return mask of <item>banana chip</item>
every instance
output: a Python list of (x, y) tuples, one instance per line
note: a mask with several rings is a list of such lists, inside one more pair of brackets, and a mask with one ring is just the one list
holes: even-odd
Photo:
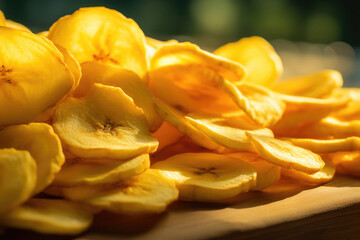
[(64, 196), (69, 199), (105, 209), (109, 211), (128, 214), (149, 213), (159, 213), (164, 211), (169, 204), (178, 198), (178, 191), (173, 181), (166, 179), (157, 169), (149, 169), (141, 174), (120, 182), (109, 185), (89, 186), (83, 186), (67, 188), (62, 189)]
[(33, 193), (34, 189), (36, 185), (36, 165), (35, 161), (31, 156), (29, 152), (25, 151), (21, 151), (13, 149), (1, 149), (0, 154), (0, 216), (15, 207), (21, 204), (29, 199)]
[(163, 161), (160, 161), (152, 165), (152, 167), (161, 170), (162, 174), (167, 178), (175, 181), (179, 190), (179, 196), (180, 200), (189, 201), (215, 201), (228, 199), (248, 190), (256, 184), (256, 171), (252, 166), (238, 159), (223, 155), (211, 153), (184, 153), (172, 157)]
[(158, 151), (160, 151), (166, 147), (176, 142), (181, 139), (184, 135), (175, 127), (169, 123), (165, 121), (164, 121), (159, 129), (154, 133), (151, 135), (154, 137), (159, 141), (159, 146), (157, 150)]
[(44, 31), (36, 33), (36, 35), (40, 36), (45, 37), (47, 38), (49, 33), (48, 31)]
[(81, 99), (69, 98), (61, 104), (57, 109), (53, 126), (55, 130), (64, 144), (64, 148), (74, 155), (80, 158), (100, 158), (123, 159), (128, 159), (144, 153), (151, 153), (155, 151), (158, 145), (158, 141), (150, 135), (147, 127), (147, 123), (142, 110), (135, 105), (132, 99), (123, 92), (120, 88), (108, 86), (100, 84), (95, 84), (91, 92), (86, 97)]
[(2, 11), (0, 9), (0, 26), (6, 26), (6, 20), (4, 15)]
[(330, 159), (333, 161), (336, 167), (336, 171), (337, 171), (343, 174), (349, 174), (355, 176), (360, 177), (360, 151), (353, 151), (351, 152), (337, 152), (329, 154)]
[(78, 234), (86, 230), (91, 225), (93, 218), (92, 214), (82, 208), (80, 205), (63, 200), (47, 199), (31, 199), (26, 203), (14, 209), (7, 214), (0, 217), (0, 225), (8, 227), (25, 229), (46, 234), (60, 234), (65, 235), (69, 234), (71, 235)]
[(64, 62), (70, 71), (73, 76), (75, 83), (73, 86), (73, 89), (75, 89), (79, 84), (82, 74), (82, 69), (79, 63), (70, 51), (69, 51), (63, 47), (57, 44), (56, 45), (57, 49), (62, 53), (64, 58)]
[(37, 182), (33, 194), (39, 193), (53, 181), (55, 174), (59, 172), (64, 162), (64, 155), (63, 155), (61, 143), (58, 137), (54, 132), (52, 127), (50, 125), (43, 123), (31, 123), (27, 125), (24, 124), (11, 126), (7, 127), (0, 131), (0, 148), (14, 148), (18, 150), (28, 150), (36, 162), (37, 166)]
[(89, 185), (113, 183), (126, 179), (143, 172), (150, 167), (150, 160), (148, 154), (143, 154), (134, 158), (126, 160), (100, 159), (87, 159), (67, 160), (61, 170), (56, 176), (53, 183), (54, 186), (58, 186), (65, 187), (79, 185)]
[(31, 122), (38, 114), (53, 106), (69, 92), (75, 83), (72, 75), (63, 60), (63, 56), (50, 41), (31, 33), (12, 28), (0, 27), (0, 122), (0, 126)]
[(208, 137), (201, 131), (197, 129), (186, 119), (184, 114), (176, 109), (168, 105), (159, 99), (155, 99), (155, 106), (156, 110), (161, 117), (168, 122), (177, 128), (181, 132), (190, 138), (199, 145), (208, 149), (213, 150), (220, 152), (224, 151), (225, 148), (212, 140)]
[(356, 120), (360, 120), (360, 89), (356, 88), (342, 88), (340, 89), (336, 89), (330, 96), (330, 97), (341, 98), (346, 98), (346, 97), (350, 99), (346, 107), (343, 108), (330, 114), (330, 116), (334, 117), (340, 120), (347, 121)]
[(66, 48), (71, 51), (80, 63), (88, 61), (102, 62), (107, 64), (116, 65), (134, 72), (142, 77), (148, 69), (148, 63), (146, 54), (145, 37), (142, 31), (136, 23), (131, 19), (127, 18), (120, 13), (114, 10), (108, 9), (104, 7), (91, 7), (87, 8), (82, 8), (71, 15), (60, 18), (57, 22), (52, 25), (49, 31), (48, 38), (54, 42)]
[(81, 64), (81, 67), (83, 75), (81, 79), (80, 84), (74, 92), (72, 93), (74, 97), (84, 97), (89, 93), (94, 83), (99, 83), (110, 86), (119, 87), (130, 97), (131, 97), (137, 106), (143, 109), (146, 119), (147, 119), (150, 131), (154, 132), (156, 130), (160, 127), (162, 120), (155, 111), (154, 104), (153, 95), (146, 85), (138, 75), (128, 70), (127, 70), (97, 62), (86, 62)]
[(299, 96), (316, 98), (320, 98), (330, 94), (335, 90), (341, 88), (343, 84), (343, 80), (340, 72), (333, 70), (324, 70), (322, 71), (303, 76), (296, 77), (287, 79), (283, 81), (276, 82), (272, 88), (273, 90), (283, 94)]
[(29, 32), (31, 32), (27, 27), (17, 22), (13, 21), (9, 19), (6, 19), (6, 21), (5, 26), (8, 27), (17, 29)]
[(236, 153), (231, 153), (226, 155), (236, 158), (237, 158), (252, 165), (255, 169), (257, 174), (256, 179), (256, 185), (251, 188), (250, 190), (255, 191), (260, 191), (268, 187), (279, 180), (281, 176), (281, 168), (268, 162), (262, 158), (257, 154), (249, 152), (234, 152)]
[(151, 59), (155, 54), (157, 50), (164, 46), (169, 45), (176, 44), (180, 43), (178, 41), (173, 39), (171, 40), (165, 41), (161, 41), (150, 37), (146, 37), (146, 46), (149, 59)]
[(306, 149), (295, 146), (288, 142), (284, 141), (271, 137), (252, 134), (248, 132), (247, 134), (253, 144), (254, 148), (257, 153), (266, 160), (273, 164), (277, 165), (284, 168), (288, 168), (307, 173), (314, 173), (322, 169), (325, 164), (320, 156)]
[(234, 61), (238, 62), (244, 66), (248, 73), (245, 79), (245, 81), (262, 85), (267, 86), (271, 86), (277, 79), (281, 75), (283, 71), (282, 61), (275, 51), (273, 47), (264, 39), (260, 37), (250, 37), (248, 38), (243, 38), (236, 42), (227, 44), (221, 47), (214, 51), (214, 54), (230, 59)]

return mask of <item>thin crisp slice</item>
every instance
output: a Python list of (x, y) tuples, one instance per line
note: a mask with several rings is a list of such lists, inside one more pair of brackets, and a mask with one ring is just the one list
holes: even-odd
[(215, 142), (225, 147), (241, 151), (251, 151), (253, 148), (245, 132), (248, 131), (256, 134), (270, 136), (274, 136), (271, 130), (254, 124), (250, 127), (248, 122), (242, 125), (240, 121), (237, 122), (237, 126), (233, 126), (228, 122), (226, 118), (213, 116), (204, 114), (190, 114), (184, 117), (197, 129)]
[(62, 53), (64, 58), (64, 62), (70, 71), (74, 78), (75, 83), (73, 87), (74, 90), (78, 85), (79, 85), (82, 74), (82, 69), (79, 63), (70, 51), (63, 47), (57, 44), (55, 44), (57, 49)]
[(257, 123), (265, 127), (271, 126), (277, 123), (281, 118), (285, 110), (285, 105), (281, 98), (274, 93), (270, 90), (266, 88), (259, 85), (254, 84), (245, 82), (240, 83), (236, 85), (229, 81), (225, 79), (220, 79), (221, 82), (219, 84), (232, 98), (237, 105), (245, 112)]
[(177, 128), (181, 132), (192, 139), (196, 143), (208, 149), (213, 150), (220, 152), (224, 151), (224, 147), (218, 144), (205, 135), (205, 134), (197, 129), (186, 119), (184, 114), (176, 109), (170, 106), (159, 99), (155, 99), (155, 108), (158, 113), (163, 119), (171, 124)]
[(65, 187), (79, 185), (89, 185), (113, 183), (124, 180), (141, 173), (150, 167), (150, 160), (148, 154), (143, 154), (134, 158), (126, 160), (100, 159), (85, 159), (67, 160), (61, 170), (56, 176), (52, 185)]
[(155, 151), (158, 145), (158, 141), (149, 134), (147, 123), (142, 110), (136, 106), (132, 99), (128, 96), (119, 88), (96, 83), (89, 94), (84, 98), (81, 99), (69, 98), (59, 105), (57, 109), (53, 126), (55, 130), (64, 144), (64, 148), (74, 155), (80, 158), (100, 158), (123, 159), (128, 159), (144, 153), (150, 153)]
[(164, 121), (159, 129), (154, 133), (151, 135), (154, 137), (159, 141), (159, 146), (157, 150), (158, 151), (160, 151), (166, 147), (176, 142), (181, 139), (184, 135), (175, 127), (169, 123), (165, 121)]
[(337, 139), (325, 139), (327, 140), (322, 139), (300, 138), (284, 138), (284, 140), (288, 141), (295, 145), (312, 151), (312, 152), (321, 153), (327, 153), (341, 151), (349, 151), (360, 150), (360, 137), (347, 137), (349, 138)]
[(291, 78), (275, 83), (272, 89), (277, 92), (289, 95), (301, 96), (305, 97), (320, 98), (325, 96), (337, 89), (341, 88), (343, 84), (343, 79), (341, 73), (335, 70), (322, 70), (322, 71), (302, 76), (295, 77)]
[(210, 153), (184, 153), (172, 157), (163, 161), (160, 161), (152, 165), (152, 167), (161, 170), (162, 174), (167, 178), (175, 181), (179, 190), (179, 196), (180, 200), (189, 201), (196, 201), (207, 202), (225, 200), (247, 191), (256, 185), (256, 171), (251, 165), (240, 160), (229, 156)]
[(50, 41), (44, 38), (28, 32), (12, 28), (4, 27), (0, 27), (0, 122), (0, 126), (17, 124), (30, 122), (39, 114), (45, 110), (53, 106), (60, 100), (64, 98), (74, 85), (74, 80), (72, 75), (63, 60), (63, 56)]
[(33, 194), (36, 194), (40, 192), (52, 182), (56, 173), (58, 173), (65, 160), (60, 140), (54, 132), (52, 127), (50, 125), (43, 123), (31, 123), (27, 125), (24, 124), (11, 126), (7, 127), (0, 131), (0, 148), (14, 148), (18, 150), (28, 150), (35, 161), (37, 165), (37, 182)]
[(0, 152), (0, 216), (15, 207), (21, 204), (29, 199), (33, 193), (34, 189), (36, 185), (36, 164), (34, 159), (33, 159), (28, 151), (23, 151), (12, 149), (1, 149)]
[(121, 88), (128, 96), (132, 98), (135, 104), (143, 110), (149, 126), (150, 131), (153, 132), (159, 128), (163, 120), (159, 117), (154, 108), (154, 96), (144, 82), (138, 75), (131, 71), (114, 66), (110, 66), (99, 62), (85, 62), (81, 64), (81, 68), (83, 75), (79, 85), (72, 94), (75, 97), (84, 97), (89, 93), (94, 83), (100, 83), (102, 84)]
[(257, 154), (249, 152), (234, 152), (236, 153), (231, 153), (226, 155), (236, 158), (237, 158), (252, 165), (256, 170), (257, 175), (256, 178), (256, 185), (251, 188), (250, 190), (255, 191), (260, 191), (268, 187), (279, 180), (281, 176), (281, 168), (278, 166), (272, 164), (265, 160)]
[(327, 160), (324, 160), (325, 164), (323, 168), (319, 171), (312, 174), (308, 174), (303, 172), (297, 171), (293, 169), (287, 169), (283, 168), (281, 174), (282, 172), (282, 175), (290, 177), (301, 181), (310, 184), (323, 184), (332, 180), (335, 174), (335, 166), (330, 159), (326, 159)]
[(256, 37), (243, 38), (238, 41), (233, 43), (229, 43), (221, 47), (214, 51), (214, 54), (230, 59), (239, 63), (243, 65), (246, 69), (248, 74), (246, 75), (245, 81), (254, 83), (266, 86), (271, 86), (277, 79), (281, 75), (283, 71), (282, 61), (272, 46), (264, 39), (260, 37)]
[(343, 108), (337, 111), (330, 114), (331, 116), (339, 119), (340, 120), (346, 121), (353, 120), (355, 119), (360, 120), (360, 89), (358, 88), (339, 88), (334, 91), (330, 96), (330, 97), (341, 98), (347, 97), (351, 99), (350, 100), (347, 105)]
[(262, 157), (266, 160), (273, 164), (277, 165), (284, 168), (289, 168), (307, 173), (314, 173), (322, 169), (325, 164), (320, 156), (306, 149), (295, 146), (288, 142), (277, 139), (272, 137), (257, 135), (251, 133), (247, 133), (247, 134), (254, 146), (256, 152)]
[(158, 49), (166, 45), (176, 44), (179, 43), (178, 41), (173, 39), (165, 41), (158, 40), (150, 37), (146, 37), (146, 45), (147, 53), (150, 60), (155, 54)]
[(51, 26), (48, 36), (53, 42), (66, 48), (73, 53), (76, 58), (80, 63), (90, 61), (102, 62), (107, 64), (116, 65), (134, 72), (142, 77), (148, 69), (148, 64), (145, 45), (145, 35), (135, 21), (127, 18), (120, 13), (114, 10), (108, 9), (104, 7), (89, 7), (87, 8), (82, 8), (72, 14), (61, 18)]
[(159, 49), (153, 57), (150, 64), (151, 70), (153, 70), (171, 65), (180, 65), (197, 64), (213, 70), (220, 75), (228, 80), (233, 82), (237, 82), (242, 81), (245, 76), (246, 72), (242, 65), (238, 63), (216, 55), (212, 54), (201, 49), (197, 45), (187, 42), (175, 44), (166, 45)]
[(337, 152), (329, 154), (329, 156), (334, 163), (336, 167), (336, 171), (337, 171), (343, 174), (348, 174), (354, 176), (360, 177), (360, 151), (352, 151), (350, 152)]
[(0, 217), (0, 225), (8, 227), (24, 229), (46, 234), (76, 235), (86, 230), (91, 225), (93, 218), (92, 214), (84, 209), (80, 205), (63, 200), (51, 199), (32, 199), (24, 204), (14, 209), (7, 214)]
[(113, 212), (129, 214), (152, 213), (159, 213), (164, 211), (169, 204), (178, 198), (178, 191), (173, 181), (167, 179), (157, 169), (149, 169), (141, 174), (120, 182), (109, 185), (89, 186), (84, 186), (65, 188), (62, 190), (65, 197), (69, 199), (105, 209)]

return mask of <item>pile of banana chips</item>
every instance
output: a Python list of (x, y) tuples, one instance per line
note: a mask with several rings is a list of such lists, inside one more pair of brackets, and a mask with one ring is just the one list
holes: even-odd
[(261, 191), (283, 178), (293, 178), (301, 184), (319, 185), (331, 181), (336, 173), (360, 176), (360, 90), (355, 88), (342, 88), (343, 81), (340, 73), (334, 70), (326, 70), (281, 81), (277, 80), (283, 71), (281, 60), (271, 45), (261, 37), (249, 37), (220, 47), (211, 53), (192, 43), (173, 40), (163, 42), (146, 36), (135, 22), (116, 11), (101, 7), (92, 7), (81, 9), (56, 21), (48, 31), (35, 34), (22, 25), (6, 19), (0, 11), (0, 226), (24, 229), (50, 234), (78, 234), (90, 227), (94, 215), (104, 210), (121, 214), (138, 214), (161, 213), (174, 201), (220, 202), (249, 191)]

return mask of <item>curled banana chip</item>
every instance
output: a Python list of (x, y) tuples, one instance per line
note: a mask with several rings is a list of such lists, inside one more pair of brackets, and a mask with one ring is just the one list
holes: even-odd
[(247, 71), (247, 76), (245, 77), (245, 81), (262, 85), (267, 86), (271, 86), (277, 79), (281, 75), (283, 71), (282, 61), (275, 51), (273, 47), (264, 39), (260, 37), (250, 37), (248, 38), (243, 38), (238, 41), (239, 42), (229, 43), (221, 47), (214, 51), (214, 54), (230, 59), (234, 61), (238, 62), (244, 66)]
[(159, 146), (157, 150), (158, 151), (160, 151), (166, 147), (176, 142), (181, 139), (184, 135), (175, 127), (169, 123), (165, 121), (164, 121), (159, 129), (154, 133), (151, 135), (154, 137), (159, 141)]
[(339, 71), (331, 70), (324, 70), (319, 72), (313, 73), (308, 75), (291, 78), (275, 83), (272, 89), (277, 92), (289, 95), (301, 96), (305, 97), (320, 98), (325, 96), (337, 89), (342, 88), (343, 82), (342, 76)]
[(110, 185), (88, 186), (71, 187), (62, 189), (64, 196), (69, 199), (105, 209), (109, 211), (128, 214), (149, 213), (159, 213), (165, 210), (169, 204), (178, 198), (178, 191), (173, 181), (166, 179), (157, 169), (149, 169), (141, 174), (120, 182), (114, 183)]
[(353, 151), (349, 152), (337, 152), (329, 154), (330, 159), (333, 161), (336, 167), (336, 171), (337, 171), (343, 174), (347, 174), (360, 177), (360, 151)]
[(151, 59), (155, 54), (158, 49), (166, 45), (176, 44), (179, 43), (178, 41), (173, 39), (171, 40), (165, 41), (161, 41), (150, 37), (146, 37), (146, 46), (149, 59)]
[(346, 107), (339, 109), (339, 110), (332, 113), (329, 115), (343, 121), (360, 120), (360, 89), (356, 88), (339, 88), (341, 89), (337, 89), (329, 96), (331, 97), (340, 98), (344, 98), (346, 97), (350, 99)]
[(53, 126), (65, 146), (64, 148), (74, 155), (80, 158), (100, 158), (123, 159), (128, 159), (144, 153), (152, 153), (157, 149), (158, 141), (149, 134), (147, 123), (142, 110), (135, 105), (132, 99), (128, 96), (119, 88), (96, 83), (89, 94), (84, 98), (81, 99), (69, 98), (59, 105), (57, 109)]
[(132, 98), (135, 104), (143, 110), (149, 126), (150, 131), (154, 132), (156, 130), (160, 127), (162, 120), (155, 111), (154, 106), (154, 96), (140, 77), (132, 71), (127, 70), (97, 62), (85, 62), (81, 64), (81, 68), (83, 75), (79, 85), (72, 94), (75, 97), (84, 97), (89, 93), (94, 83), (99, 83), (110, 86), (119, 87), (125, 92), (125, 94)]
[(277, 165), (284, 168), (289, 168), (307, 173), (314, 173), (322, 169), (325, 164), (320, 156), (306, 149), (295, 146), (288, 142), (277, 139), (272, 137), (257, 135), (248, 132), (247, 134), (254, 146), (256, 152), (262, 157), (266, 160), (273, 164)]
[(0, 126), (31, 122), (38, 114), (53, 106), (67, 94), (75, 84), (73, 77), (63, 60), (63, 56), (50, 41), (44, 38), (28, 32), (6, 27), (0, 27), (0, 122)]
[(17, 29), (29, 32), (31, 32), (27, 27), (22, 24), (19, 23), (11, 20), (10, 19), (6, 19), (6, 21), (5, 26), (8, 27)]
[(33, 193), (34, 189), (36, 185), (36, 164), (34, 159), (33, 159), (28, 151), (23, 151), (12, 149), (0, 149), (0, 174), (1, 178), (0, 185), (0, 216), (15, 207), (21, 204), (29, 199)]
[(37, 182), (33, 194), (39, 193), (53, 181), (55, 174), (59, 172), (61, 167), (65, 160), (60, 140), (54, 132), (52, 127), (50, 125), (43, 123), (31, 123), (27, 125), (24, 124), (11, 126), (7, 127), (0, 131), (0, 148), (14, 148), (18, 150), (28, 150), (36, 162), (37, 168)]
[(64, 47), (73, 53), (77, 60), (81, 63), (88, 61), (102, 62), (107, 64), (116, 65), (134, 72), (142, 77), (148, 69), (148, 64), (145, 45), (145, 37), (142, 31), (136, 23), (131, 19), (127, 18), (120, 13), (114, 10), (108, 9), (104, 7), (89, 7), (87, 8), (82, 8), (72, 14), (61, 18), (55, 23), (51, 27), (49, 31), (48, 38), (55, 43)]
[(17, 207), (5, 215), (0, 217), (0, 225), (8, 227), (26, 229), (41, 233), (48, 234), (75, 235), (84, 231), (91, 225), (93, 218), (91, 213), (83, 209), (80, 205), (63, 200), (51, 199), (32, 199), (22, 205)]
[(52, 185), (56, 186), (65, 187), (79, 185), (109, 184), (120, 181), (141, 173), (150, 167), (150, 160), (148, 154), (143, 154), (134, 158), (126, 160), (100, 159), (87, 159), (67, 160), (61, 170), (56, 176)]
[(256, 171), (252, 166), (238, 159), (223, 155), (211, 153), (186, 153), (177, 155), (165, 160), (156, 163), (151, 167), (161, 170), (162, 174), (167, 178), (175, 181), (179, 190), (179, 196), (180, 200), (189, 201), (215, 201), (228, 199), (248, 190), (256, 184)]

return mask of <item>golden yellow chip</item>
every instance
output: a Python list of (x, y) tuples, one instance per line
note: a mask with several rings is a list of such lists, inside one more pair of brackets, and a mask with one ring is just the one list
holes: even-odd
[(333, 161), (336, 167), (336, 171), (337, 171), (343, 174), (347, 174), (355, 176), (360, 177), (360, 151), (352, 151), (350, 152), (337, 152), (329, 154), (329, 156)]
[(64, 196), (69, 199), (87, 204), (91, 206), (100, 207), (109, 211), (128, 214), (151, 213), (159, 213), (164, 211), (169, 204), (178, 198), (178, 191), (173, 181), (167, 179), (157, 169), (149, 169), (141, 174), (133, 177), (129, 179), (108, 185), (88, 186), (71, 187), (62, 189)]
[(13, 21), (9, 19), (6, 19), (6, 21), (5, 26), (8, 27), (17, 29), (29, 32), (31, 32), (27, 27), (17, 22)]
[(189, 201), (215, 201), (228, 199), (248, 190), (256, 184), (256, 171), (251, 165), (238, 159), (223, 155), (211, 153), (184, 153), (172, 157), (163, 161), (159, 161), (151, 167), (161, 170), (161, 173), (167, 178), (175, 181), (179, 190), (179, 196), (180, 200)]
[(341, 120), (346, 121), (355, 120), (360, 120), (360, 89), (358, 88), (340, 88), (342, 89), (337, 89), (329, 96), (331, 97), (340, 98), (344, 98), (346, 97), (350, 99), (346, 107), (343, 108), (330, 114), (330, 116), (332, 116)]
[(221, 47), (214, 51), (214, 54), (230, 59), (234, 61), (238, 62), (244, 66), (248, 73), (245, 79), (245, 81), (254, 83), (266, 86), (271, 86), (277, 79), (281, 75), (283, 71), (282, 61), (275, 51), (273, 47), (264, 39), (260, 37), (251, 37), (247, 38), (243, 38), (238, 41), (239, 42), (229, 43)]
[(32, 196), (34, 189), (36, 185), (37, 170), (35, 160), (33, 159), (28, 151), (21, 151), (13, 149), (0, 149), (0, 209), (0, 216), (15, 207), (21, 204), (26, 201)]
[(107, 64), (116, 65), (134, 72), (142, 77), (148, 69), (148, 64), (145, 45), (145, 37), (142, 31), (136, 23), (131, 19), (127, 18), (120, 13), (114, 10), (108, 9), (104, 7), (89, 7), (87, 8), (82, 8), (71, 15), (60, 18), (57, 22), (52, 25), (49, 31), (48, 38), (54, 42), (66, 48), (73, 53), (77, 60), (81, 63), (88, 61), (102, 62)]
[(78, 99), (70, 97), (60, 104), (57, 109), (53, 126), (55, 130), (64, 144), (64, 148), (79, 158), (100, 158), (123, 159), (128, 159), (144, 153), (152, 153), (157, 149), (158, 141), (150, 135), (145, 117), (143, 111), (135, 105), (132, 99), (128, 96), (119, 88), (96, 83), (89, 94), (84, 98)]
[(75, 83), (74, 84), (73, 89), (74, 89), (79, 85), (82, 74), (82, 70), (79, 63), (70, 51), (61, 46), (57, 44), (56, 45), (57, 49), (62, 53), (64, 58), (64, 62), (70, 71), (74, 78)]
[(335, 90), (341, 88), (343, 84), (343, 80), (340, 72), (333, 70), (324, 70), (322, 71), (302, 76), (295, 77), (283, 80), (275, 83), (272, 89), (277, 92), (289, 95), (301, 96), (305, 97), (320, 98), (330, 94)]
[(0, 27), (0, 122), (0, 126), (31, 122), (38, 114), (55, 105), (60, 99), (64, 98), (74, 85), (74, 80), (72, 75), (64, 63), (63, 56), (50, 41), (44, 38), (28, 32), (6, 27)]
[(181, 139), (184, 135), (175, 127), (169, 123), (165, 121), (164, 121), (159, 129), (154, 133), (151, 135), (154, 137), (159, 141), (159, 146), (157, 150), (158, 151), (160, 151), (166, 147), (176, 142)]
[(61, 186), (65, 187), (69, 186), (82, 185), (109, 184), (120, 181), (141, 173), (150, 167), (149, 154), (143, 154), (134, 158), (126, 160), (100, 159), (79, 159), (73, 160), (67, 159), (61, 170), (56, 176), (53, 183), (54, 186)]
[(173, 39), (171, 40), (165, 41), (161, 41), (150, 37), (146, 37), (146, 46), (149, 59), (151, 59), (155, 54), (158, 49), (166, 45), (176, 44), (179, 43), (178, 41)]
[(6, 20), (4, 15), (2, 11), (0, 9), (0, 26), (5, 26), (6, 24)]
[(0, 131), (0, 148), (14, 148), (18, 150), (28, 150), (36, 162), (37, 168), (37, 182), (33, 194), (39, 193), (52, 182), (56, 173), (58, 173), (65, 160), (60, 140), (54, 132), (52, 127), (50, 125), (43, 123), (31, 123), (27, 125), (24, 124), (11, 126), (7, 127)]
[(319, 155), (312, 152), (306, 149), (295, 146), (288, 142), (284, 141), (271, 137), (258, 135), (247, 133), (247, 134), (254, 146), (256, 152), (264, 159), (268, 161), (273, 164), (277, 165), (284, 168), (289, 168), (307, 173), (314, 173), (322, 169), (325, 164)]
[(86, 230), (91, 225), (93, 218), (92, 214), (84, 209), (83, 207), (78, 204), (72, 203), (64, 200), (52, 199), (32, 199), (23, 205), (17, 207), (5, 215), (0, 217), (0, 225), (13, 228), (25, 229), (45, 234), (76, 235)]
[(50, 32), (47, 31), (41, 31), (43, 32), (39, 32), (35, 34), (39, 36), (46, 37), (47, 38), (48, 37), (48, 33)]

